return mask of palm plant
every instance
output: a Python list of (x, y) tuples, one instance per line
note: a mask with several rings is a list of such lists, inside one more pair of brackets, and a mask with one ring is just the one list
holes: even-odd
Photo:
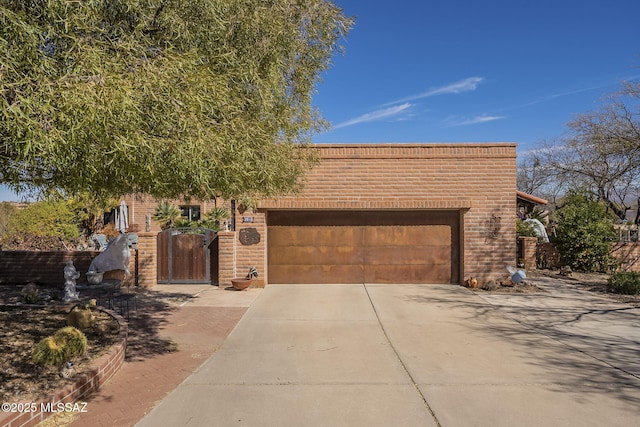
[(230, 218), (230, 214), (228, 210), (222, 207), (214, 207), (205, 214), (205, 220), (200, 224), (210, 229), (220, 230), (220, 223)]
[(177, 207), (166, 201), (163, 201), (158, 204), (152, 217), (155, 220), (161, 223), (162, 231), (173, 227), (173, 223), (181, 216), (181, 211)]

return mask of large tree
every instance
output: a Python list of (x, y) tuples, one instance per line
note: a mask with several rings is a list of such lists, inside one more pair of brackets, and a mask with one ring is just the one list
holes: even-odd
[[(569, 131), (557, 144), (547, 145), (542, 149), (535, 152), (534, 161), (557, 186), (562, 186), (566, 189), (588, 188), (596, 199), (605, 203), (619, 218), (624, 219), (627, 211), (640, 196), (640, 82), (624, 84), (622, 90), (614, 95), (602, 108), (596, 111), (579, 115), (568, 125)], [(640, 209), (635, 221), (640, 222)]]
[(297, 189), (304, 173), (317, 157), (308, 145), (310, 136), (325, 123), (310, 103), (315, 86), (352, 23), (333, 2), (324, 0), (111, 0), (80, 1), (60, 0), (0, 0), (0, 180), (19, 190), (59, 188), (71, 195), (88, 189), (101, 198), (141, 192), (160, 197), (233, 197), (243, 195), (271, 196)]

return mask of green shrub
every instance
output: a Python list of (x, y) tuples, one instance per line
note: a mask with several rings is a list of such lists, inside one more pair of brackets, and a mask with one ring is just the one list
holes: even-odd
[(640, 273), (636, 272), (616, 272), (608, 279), (608, 291), (628, 295), (636, 295), (640, 294)]
[(36, 304), (38, 301), (38, 293), (33, 291), (32, 292), (28, 292), (24, 297), (24, 302), (27, 304)]
[(32, 360), (36, 363), (42, 365), (58, 365), (69, 360), (75, 356), (79, 356), (85, 353), (87, 348), (87, 340), (85, 335), (79, 330), (73, 327), (65, 327), (60, 329), (52, 336), (47, 337), (43, 339), (36, 345), (32, 354)]
[(561, 264), (568, 265), (575, 271), (592, 272), (598, 271), (605, 272), (614, 267), (616, 260), (611, 254), (611, 245), (617, 238), (613, 223), (604, 205), (596, 201), (586, 193), (576, 192), (571, 192), (566, 198), (563, 205), (554, 213), (554, 218), (557, 224), (554, 244), (559, 251)]
[(0, 237), (6, 232), (10, 218), (17, 212), (17, 208), (9, 202), (2, 202), (0, 205)]
[(526, 237), (538, 237), (536, 232), (532, 224), (524, 221), (524, 220), (518, 218), (516, 221), (516, 235)]
[(39, 237), (62, 237), (68, 239), (78, 237), (80, 233), (75, 214), (66, 202), (45, 201), (31, 204), (23, 209), (18, 210), (9, 219), (6, 228), (6, 235), (31, 235)]

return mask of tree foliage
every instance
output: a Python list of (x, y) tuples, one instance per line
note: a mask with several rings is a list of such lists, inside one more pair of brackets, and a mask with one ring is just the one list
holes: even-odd
[[(549, 144), (534, 153), (528, 163), (522, 163), (523, 172), (519, 176), (519, 185), (540, 185), (542, 176), (542, 185), (564, 190), (582, 188), (592, 193), (597, 200), (601, 201), (621, 219), (625, 218), (626, 212), (636, 200), (640, 199), (640, 82), (624, 84), (621, 91), (613, 95), (603, 107), (596, 111), (582, 114), (568, 124), (569, 132), (555, 144)], [(640, 209), (635, 221), (640, 222)]]
[(596, 201), (592, 195), (584, 192), (570, 192), (559, 209), (554, 212), (554, 220), (556, 224), (556, 232), (554, 243), (559, 252), (561, 263), (577, 271), (592, 272), (596, 271), (605, 272), (614, 266), (614, 259), (611, 254), (611, 244), (617, 237), (611, 217), (603, 203)]
[(307, 146), (311, 135), (325, 123), (310, 103), (315, 86), (352, 22), (329, 0), (108, 0), (84, 1), (52, 0), (0, 0), (0, 180), (18, 190), (60, 188), (70, 195), (89, 189), (98, 198), (133, 193), (147, 193), (160, 198), (194, 197), (204, 199), (220, 195), (227, 198), (248, 195), (272, 196), (297, 189), (304, 172), (317, 160), (316, 152)]
[(80, 230), (78, 224), (78, 218), (73, 209), (72, 203), (60, 201), (40, 201), (42, 202), (33, 203), (22, 209), (16, 210), (9, 219), (5, 232), (4, 239), (10, 239), (14, 236), (60, 237), (66, 239), (72, 239), (80, 236)]

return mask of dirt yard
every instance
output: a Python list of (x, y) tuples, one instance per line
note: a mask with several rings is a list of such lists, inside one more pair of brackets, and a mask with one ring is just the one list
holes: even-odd
[(560, 274), (560, 270), (535, 270), (527, 272), (527, 277), (521, 285), (515, 285), (507, 278), (503, 281), (509, 285), (495, 285), (488, 287), (474, 289), (474, 291), (481, 292), (506, 293), (528, 293), (545, 292), (535, 284), (535, 278), (543, 276), (553, 278), (564, 284), (588, 291), (596, 293), (604, 297), (621, 303), (625, 303), (636, 307), (640, 307), (640, 295), (625, 295), (613, 293), (607, 290), (607, 282), (610, 275), (601, 273), (587, 273), (573, 272), (568, 276)]
[[(15, 305), (20, 301), (25, 301), (17, 286), (0, 285), (0, 402), (32, 402), (49, 395), (52, 391), (70, 381), (61, 377), (59, 366), (40, 366), (31, 361), (31, 356), (34, 346), (42, 339), (53, 334), (59, 329), (66, 326), (65, 319), (71, 306), (58, 303), (50, 303), (45, 306), (25, 304)], [(85, 355), (72, 361), (77, 375), (88, 369), (94, 359), (98, 358), (115, 343), (119, 332), (119, 325), (112, 317), (101, 311), (93, 310), (96, 318), (95, 326), (85, 331), (88, 342), (88, 349)]]

